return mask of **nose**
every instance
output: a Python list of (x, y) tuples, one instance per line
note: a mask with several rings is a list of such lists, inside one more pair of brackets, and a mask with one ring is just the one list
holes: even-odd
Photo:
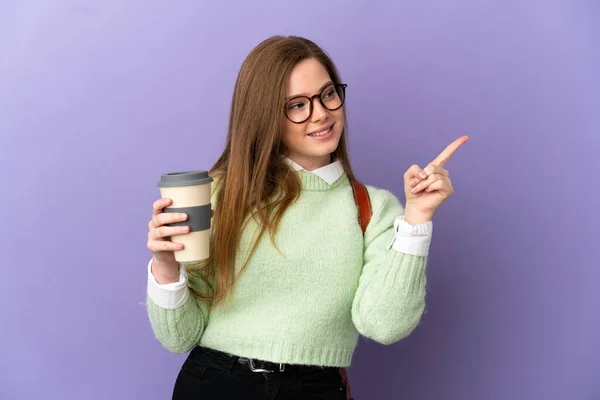
[(314, 98), (313, 100), (312, 98), (312, 104), (313, 108), (311, 118), (311, 122), (318, 122), (322, 120), (327, 118), (328, 112), (325, 108), (321, 103), (318, 98)]

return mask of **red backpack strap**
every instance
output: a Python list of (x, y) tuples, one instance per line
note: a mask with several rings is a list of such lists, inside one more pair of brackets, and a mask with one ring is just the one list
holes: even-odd
[(358, 209), (358, 215), (359, 223), (364, 234), (369, 223), (372, 215), (372, 209), (369, 195), (366, 186), (352, 179), (351, 182), (355, 199)]
[(353, 400), (353, 398), (350, 391), (350, 387), (348, 378), (346, 372), (345, 368), (341, 368), (339, 369), (341, 378), (344, 383), (346, 390), (346, 400)]
[[(358, 221), (362, 231), (364, 234), (372, 216), (372, 209), (369, 195), (366, 186), (354, 180), (351, 180), (354, 195), (358, 210)], [(349, 381), (345, 368), (340, 368), (339, 370), (341, 378), (346, 388), (346, 400), (354, 400), (351, 393)]]

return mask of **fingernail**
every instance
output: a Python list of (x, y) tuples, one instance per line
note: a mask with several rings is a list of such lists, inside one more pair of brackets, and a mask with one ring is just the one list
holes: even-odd
[(187, 214), (183, 213), (179, 214), (179, 217), (183, 219), (186, 219), (187, 218)]
[(423, 179), (427, 178), (427, 173), (426, 175), (425, 171), (421, 171), (418, 175), (419, 177)]

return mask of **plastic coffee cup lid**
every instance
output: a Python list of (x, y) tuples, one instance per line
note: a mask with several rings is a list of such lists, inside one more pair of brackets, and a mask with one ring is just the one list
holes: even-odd
[(209, 176), (208, 171), (200, 170), (196, 170), (194, 171), (188, 171), (168, 173), (161, 175), (161, 180), (157, 184), (158, 187), (170, 187), (191, 186), (205, 184), (212, 182), (213, 178)]

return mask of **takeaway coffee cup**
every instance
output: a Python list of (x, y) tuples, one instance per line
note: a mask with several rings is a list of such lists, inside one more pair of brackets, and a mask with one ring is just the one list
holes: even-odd
[(177, 262), (201, 261), (209, 258), (209, 239), (211, 223), (211, 183), (213, 179), (209, 176), (207, 171), (197, 170), (195, 171), (176, 172), (163, 174), (158, 184), (162, 198), (172, 198), (172, 204), (164, 209), (163, 212), (172, 213), (186, 213), (189, 217), (184, 221), (170, 224), (166, 226), (190, 226), (190, 231), (186, 234), (171, 236), (171, 242), (184, 244), (184, 249), (173, 252)]

